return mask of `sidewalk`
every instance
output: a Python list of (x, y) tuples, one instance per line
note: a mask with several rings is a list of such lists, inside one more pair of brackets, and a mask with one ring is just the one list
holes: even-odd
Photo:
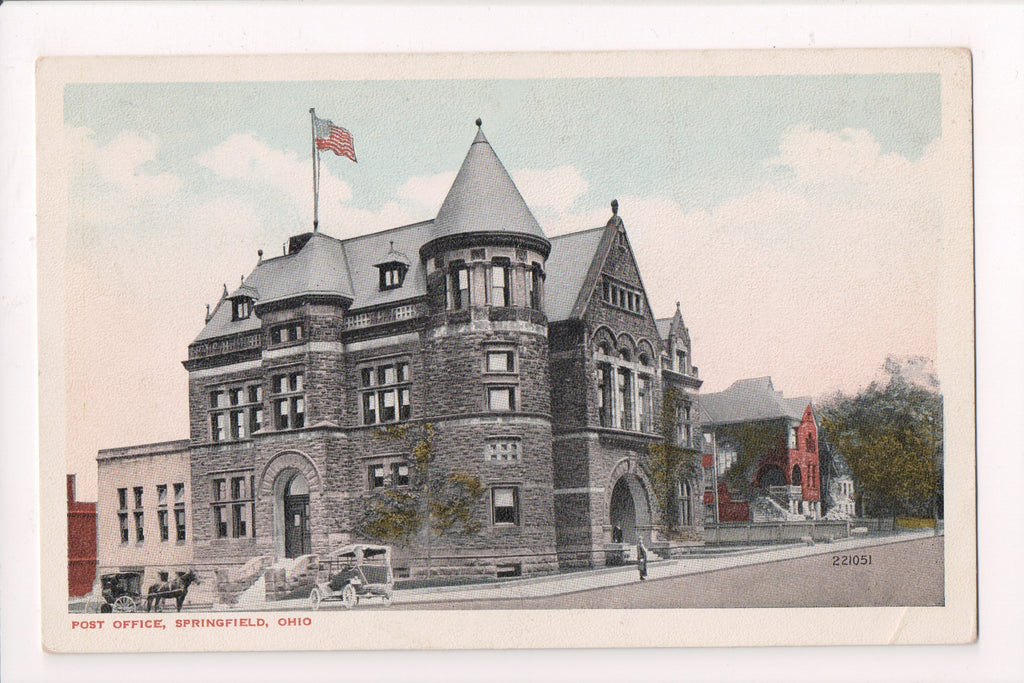
[[(397, 591), (395, 595), (395, 604), (409, 604), (435, 602), (455, 602), (465, 600), (511, 599), (546, 597), (638, 582), (638, 574), (635, 565), (605, 568), (535, 578), (515, 579), (500, 583), (457, 587), (427, 588)], [(648, 568), (648, 581), (815, 555), (845, 552), (852, 549), (903, 542), (934, 537), (933, 529), (919, 531), (909, 531), (889, 536), (850, 538), (809, 546), (766, 547), (762, 550), (745, 549), (717, 556), (652, 561)]]

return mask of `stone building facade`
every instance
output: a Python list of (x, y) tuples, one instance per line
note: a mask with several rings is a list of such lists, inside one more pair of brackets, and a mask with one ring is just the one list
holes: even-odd
[[(317, 232), (292, 236), (285, 255), (263, 259), (233, 292), (225, 291), (188, 351), (190, 435), (187, 444), (193, 558), (200, 565), (240, 564), (255, 556), (294, 557), (358, 540), (370, 497), (381, 487), (401, 489), (409, 484), (411, 440), (383, 438), (391, 427), (434, 428), (433, 447), (440, 470), (462, 472), (482, 483), (485, 493), (473, 512), (479, 531), (431, 539), (429, 550), (435, 572), (502, 575), (532, 574), (569, 566), (604, 564), (614, 525), (627, 531), (619, 544), (654, 541), (655, 502), (640, 464), (648, 445), (660, 439), (655, 421), (667, 386), (677, 386), (681, 437), (694, 438), (698, 381), (682, 316), (655, 321), (616, 204), (607, 226), (548, 239), (480, 129), (435, 219), (342, 241)], [(426, 549), (422, 536), (395, 549), (398, 576), (423, 573)], [(680, 487), (690, 538), (700, 537), (693, 506), (701, 484), (689, 481)]]

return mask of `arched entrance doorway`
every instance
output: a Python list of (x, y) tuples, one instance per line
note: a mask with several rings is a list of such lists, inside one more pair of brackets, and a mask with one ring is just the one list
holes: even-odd
[(283, 533), (283, 553), (285, 557), (292, 558), (311, 552), (309, 501), (309, 485), (304, 475), (296, 470), (282, 471), (278, 478), (280, 483), (279, 492), (275, 499), (275, 507), (281, 511), (279, 519)]
[(794, 465), (792, 471), (791, 483), (793, 486), (797, 486), (801, 485), (802, 481), (801, 470), (799, 465)]
[(651, 521), (651, 515), (649, 503), (642, 482), (634, 474), (624, 474), (618, 479), (613, 487), (610, 504), (609, 519), (613, 528), (618, 527), (621, 531), (621, 543), (635, 544), (642, 533), (650, 529)]

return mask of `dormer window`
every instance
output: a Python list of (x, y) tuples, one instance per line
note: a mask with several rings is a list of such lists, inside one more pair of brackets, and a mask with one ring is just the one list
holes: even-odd
[(235, 321), (243, 320), (249, 318), (252, 312), (252, 300), (246, 297), (240, 297), (232, 300), (232, 320)]
[(397, 262), (378, 264), (379, 276), (379, 287), (380, 291), (385, 291), (399, 288), (402, 286), (408, 267), (406, 264)]
[(402, 253), (395, 250), (393, 241), (391, 241), (389, 250), (384, 260), (376, 265), (379, 272), (379, 291), (385, 291), (400, 288), (404, 282), (404, 278), (409, 268), (409, 259)]

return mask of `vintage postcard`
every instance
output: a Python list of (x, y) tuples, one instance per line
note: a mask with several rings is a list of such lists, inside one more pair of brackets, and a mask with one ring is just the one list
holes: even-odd
[(597, 647), (971, 642), (976, 630), (971, 60), (964, 50), (908, 50), (189, 58), (47, 58), (38, 71), (39, 253), (42, 535), (43, 543), (43, 645), (52, 652)]

